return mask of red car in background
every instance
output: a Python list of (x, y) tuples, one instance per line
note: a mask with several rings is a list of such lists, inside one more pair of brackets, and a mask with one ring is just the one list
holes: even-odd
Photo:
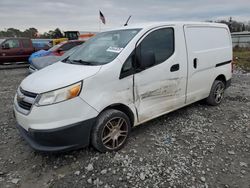
[(86, 41), (80, 40), (72, 40), (68, 41), (65, 41), (58, 44), (49, 49), (50, 53), (51, 52), (55, 55), (60, 56), (64, 54), (64, 52), (65, 52), (78, 45), (80, 45), (84, 43)]
[(76, 46), (83, 44), (86, 41), (82, 40), (72, 40), (68, 41), (65, 41), (58, 44), (54, 46), (48, 50), (41, 50), (36, 52), (32, 54), (31, 55), (28, 60), (31, 65), (34, 62), (32, 61), (34, 58), (38, 58), (46, 56), (61, 56), (67, 51), (71, 49)]
[(11, 37), (7, 38), (1, 38), (0, 41), (0, 63), (10, 62), (14, 62), (27, 61), (29, 56), (35, 51), (35, 49), (32, 43), (31, 39), (27, 38), (18, 38)]

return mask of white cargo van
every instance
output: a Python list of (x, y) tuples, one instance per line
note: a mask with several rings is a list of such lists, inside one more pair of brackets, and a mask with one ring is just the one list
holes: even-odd
[(86, 146), (90, 144), (101, 152), (117, 150), (124, 146), (132, 127), (197, 101), (204, 99), (211, 105), (217, 105), (221, 103), (224, 91), (230, 84), (231, 76), (232, 46), (229, 28), (225, 24), (190, 22), (167, 22), (161, 23), (145, 24), (125, 27), (100, 33), (89, 40), (75, 52), (61, 62), (52, 65), (25, 78), (18, 89), (14, 101), (14, 112), (17, 122), (17, 126), (23, 136), (34, 149), (41, 151), (62, 151)]

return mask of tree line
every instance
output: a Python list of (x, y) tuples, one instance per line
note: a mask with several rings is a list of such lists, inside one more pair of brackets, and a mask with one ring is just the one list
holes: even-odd
[(224, 20), (214, 21), (218, 23), (223, 23), (227, 25), (228, 25), (229, 28), (231, 32), (237, 32), (250, 31), (250, 21), (246, 22), (242, 22), (231, 19), (233, 18), (231, 17), (230, 16), (229, 20)]
[(50, 30), (47, 32), (42, 33), (44, 34), (39, 34), (38, 30), (36, 28), (32, 27), (23, 31), (20, 30), (15, 28), (9, 28), (4, 30), (0, 30), (0, 37), (20, 37), (37, 38), (42, 38), (49, 39), (56, 38), (60, 38), (64, 37), (63, 33), (62, 32), (59, 28), (57, 28), (54, 30)]
[[(38, 30), (36, 28), (32, 27), (21, 32), (19, 29), (13, 28), (9, 28), (4, 30), (0, 30), (0, 37), (19, 37), (38, 38), (44, 38), (48, 39), (55, 38), (60, 38), (64, 37), (63, 33), (62, 32), (59, 28), (57, 28), (54, 30), (50, 30), (47, 32), (42, 33), (44, 34), (39, 34)], [(250, 31), (250, 21), (246, 22), (242, 22), (234, 20), (230, 16), (229, 20), (221, 20), (213, 21), (209, 20), (206, 22), (214, 22), (227, 24), (231, 32), (237, 32), (246, 31)]]

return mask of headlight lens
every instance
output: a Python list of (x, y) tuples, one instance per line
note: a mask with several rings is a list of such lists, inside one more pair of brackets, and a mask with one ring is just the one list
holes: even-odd
[(39, 95), (37, 99), (37, 103), (35, 103), (39, 106), (48, 105), (60, 102), (77, 97), (80, 93), (82, 85), (82, 82), (78, 82), (78, 83), (68, 86), (67, 87), (52, 91), (44, 93)]

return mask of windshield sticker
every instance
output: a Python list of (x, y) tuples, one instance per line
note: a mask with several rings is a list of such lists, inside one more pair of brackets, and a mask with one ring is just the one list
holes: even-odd
[(105, 51), (109, 52), (120, 53), (123, 49), (124, 48), (114, 47), (110, 47)]

